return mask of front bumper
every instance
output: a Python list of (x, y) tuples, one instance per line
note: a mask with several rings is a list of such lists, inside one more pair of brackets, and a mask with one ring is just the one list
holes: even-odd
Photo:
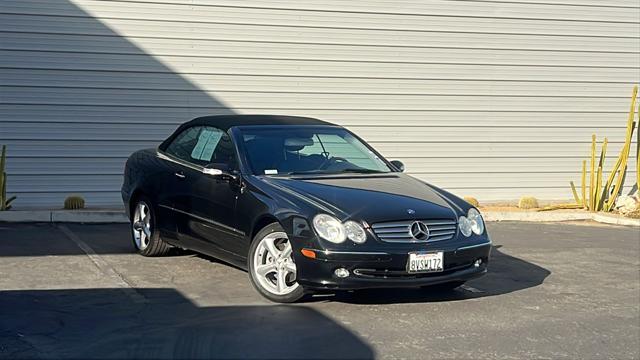
[[(437, 247), (427, 251), (442, 251), (444, 255), (444, 271), (436, 273), (409, 273), (406, 269), (409, 251), (401, 249), (382, 251), (330, 251), (313, 249), (316, 255), (315, 259), (302, 256), (297, 256), (295, 260), (298, 268), (298, 282), (306, 288), (313, 289), (324, 289), (347, 290), (370, 288), (414, 287), (439, 284), (448, 282), (469, 280), (484, 275), (487, 271), (491, 247), (491, 243), (488, 239), (483, 242), (459, 247), (438, 249)], [(341, 279), (333, 273), (337, 268), (346, 268), (349, 272), (349, 276)], [(483, 261), (479, 266), (474, 265), (477, 260)]]

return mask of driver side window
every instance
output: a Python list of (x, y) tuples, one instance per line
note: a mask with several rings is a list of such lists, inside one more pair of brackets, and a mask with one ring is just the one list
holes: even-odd
[(195, 126), (185, 130), (176, 137), (169, 145), (166, 150), (166, 153), (186, 162), (201, 166), (205, 166), (213, 163), (226, 165), (231, 169), (235, 169), (236, 165), (236, 159), (233, 144), (229, 135), (225, 132), (217, 128), (206, 126)]

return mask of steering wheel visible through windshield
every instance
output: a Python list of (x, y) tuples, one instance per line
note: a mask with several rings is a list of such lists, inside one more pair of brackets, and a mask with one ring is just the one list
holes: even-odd
[(241, 133), (247, 157), (254, 174), (259, 175), (333, 174), (342, 173), (386, 173), (392, 171), (385, 162), (357, 138), (344, 129), (338, 127), (284, 126), (282, 127), (256, 128), (242, 128)]

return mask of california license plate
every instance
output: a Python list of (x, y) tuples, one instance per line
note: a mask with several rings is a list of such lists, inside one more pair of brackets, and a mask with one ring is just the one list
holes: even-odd
[(407, 268), (408, 272), (427, 272), (425, 273), (434, 272), (442, 272), (444, 268), (444, 261), (443, 252), (416, 252), (414, 253), (409, 253)]

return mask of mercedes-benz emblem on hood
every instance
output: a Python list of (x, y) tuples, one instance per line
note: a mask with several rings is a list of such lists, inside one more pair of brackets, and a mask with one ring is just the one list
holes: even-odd
[(412, 223), (410, 227), (409, 232), (412, 237), (417, 240), (427, 240), (429, 237), (429, 230), (427, 226), (427, 225), (422, 222), (418, 221), (416, 221)]

